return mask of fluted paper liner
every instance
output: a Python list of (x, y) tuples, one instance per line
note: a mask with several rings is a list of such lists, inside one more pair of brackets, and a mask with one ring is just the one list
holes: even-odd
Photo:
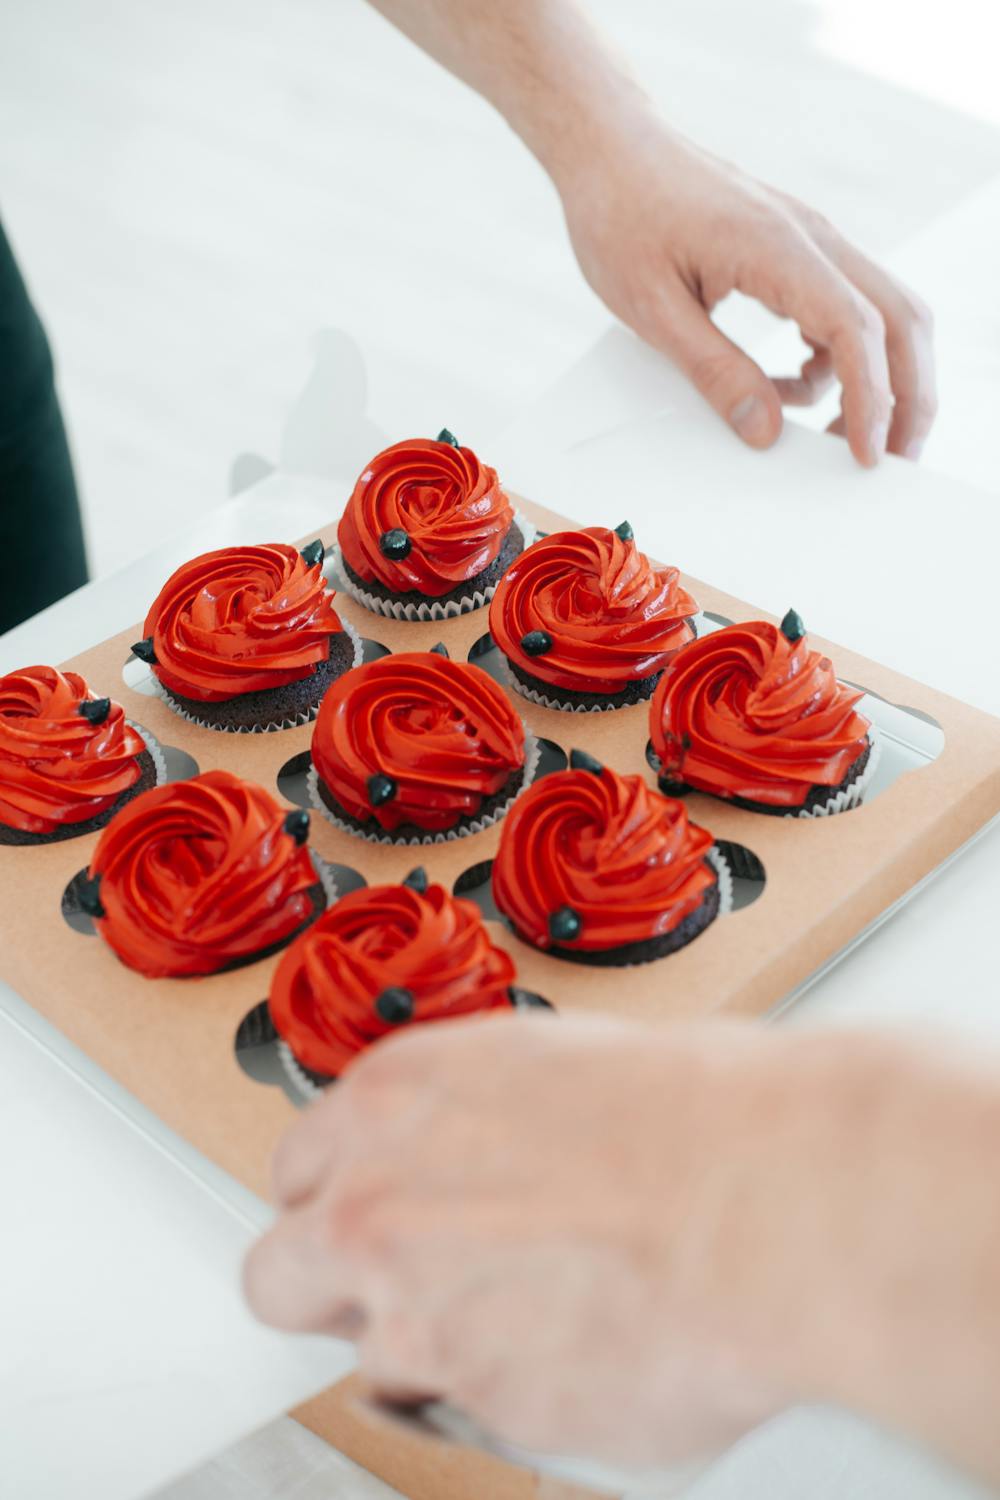
[[(497, 583), (476, 590), (458, 600), (439, 601), (431, 600), (419, 604), (384, 598), (367, 592), (347, 574), (339, 544), (335, 542), (331, 554), (331, 571), (335, 576), (338, 591), (347, 593), (371, 612), (399, 621), (422, 622), (451, 620), (484, 608), (492, 599), (496, 591)], [(520, 513), (516, 513), (513, 523), (521, 532), (523, 539), (522, 553), (536, 540), (536, 528)]]

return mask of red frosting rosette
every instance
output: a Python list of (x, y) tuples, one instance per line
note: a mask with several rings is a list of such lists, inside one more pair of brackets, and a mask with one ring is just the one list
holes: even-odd
[(155, 656), (155, 673), (168, 691), (202, 702), (221, 702), (241, 694), (280, 688), (307, 677), (328, 657), (330, 638), (343, 629), (322, 573), (321, 561), (310, 563), (291, 545), (275, 544), (226, 548), (200, 555), (179, 568), (166, 582), (147, 614), (143, 630)]
[(590, 694), (614, 694), (661, 671), (669, 658), (694, 635), (686, 618), (697, 611), (697, 602), (682, 588), (676, 567), (656, 568), (637, 547), (626, 522), (616, 530), (600, 527), (554, 533), (536, 542), (511, 564), (499, 584), (490, 607), (490, 632), (499, 649), (517, 668), (556, 687)]
[(674, 931), (701, 907), (710, 888), (718, 883), (718, 874), (706, 860), (715, 841), (707, 831), (689, 822), (684, 803), (652, 791), (639, 776), (622, 776), (593, 762), (591, 770), (573, 769), (547, 775), (520, 797), (505, 822), (491, 878), (495, 903), (521, 938), (541, 950), (568, 945), (583, 955), (648, 943)]
[(140, 778), (142, 771), (137, 759), (147, 748), (141, 736), (126, 723), (122, 705), (93, 697), (81, 675), (45, 666), (31, 666), (0, 678), (0, 823), (27, 833), (47, 835), (67, 825), (86, 822), (108, 811)]
[(475, 817), (485, 800), (497, 795), (525, 764), (525, 730), (506, 694), (481, 668), (431, 652), (392, 654), (356, 668), (333, 684), (324, 697), (313, 733), (312, 760), (321, 782), (352, 819), (375, 823), (389, 834), (402, 825), (413, 825), (430, 833), (449, 831), (464, 818)]
[(481, 463), (473, 450), (443, 441), (413, 439), (394, 444), (375, 456), (358, 479), (339, 526), (338, 538), (343, 560), (363, 583), (377, 581), (396, 593), (417, 592), (430, 598), (441, 597), (484, 572), (495, 561), (514, 522), (513, 510), (493, 468)]
[(357, 1054), (405, 1022), (439, 1022), (470, 1014), (511, 1008), (515, 967), (508, 953), (493, 944), (476, 906), (420, 879), (415, 884), (383, 885), (346, 894), (289, 948), (274, 973), (268, 1005), (274, 1027), (300, 1064), (326, 1077), (338, 1077)]
[(862, 694), (839, 683), (829, 658), (809, 648), (800, 620), (790, 613), (783, 628), (761, 621), (730, 625), (690, 644), (668, 665), (654, 697), (650, 715), (652, 745), (664, 777), (725, 798), (738, 798), (779, 808), (800, 808), (814, 787), (837, 787), (868, 747), (870, 723), (855, 707)]
[(225, 771), (210, 771), (187, 781), (146, 791), (115, 816), (100, 838), (87, 874), (85, 910), (94, 913), (97, 930), (124, 963), (149, 977), (204, 975), (238, 964), (285, 941), (315, 915), (318, 878), (305, 842), (309, 815), (282, 808), (268, 792)]

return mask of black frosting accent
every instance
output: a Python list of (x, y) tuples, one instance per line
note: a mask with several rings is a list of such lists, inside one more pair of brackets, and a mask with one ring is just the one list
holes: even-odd
[(782, 620), (780, 627), (781, 632), (789, 642), (794, 643), (803, 638), (806, 633), (806, 628), (800, 615), (793, 609), (789, 609)]
[(458, 440), (450, 430), (446, 428), (442, 428), (435, 439), (439, 442), (446, 443), (457, 449), (461, 446)]
[(628, 521), (624, 521), (614, 528), (615, 532), (625, 543), (634, 540), (634, 532), (631, 525)]
[(283, 826), (286, 833), (290, 834), (298, 845), (304, 845), (308, 838), (310, 826), (310, 815), (305, 809), (295, 809), (286, 815)]
[(108, 697), (83, 700), (78, 707), (78, 714), (92, 724), (100, 724), (106, 720), (110, 711), (111, 701)]
[(381, 773), (377, 773), (368, 778), (367, 785), (370, 800), (373, 807), (378, 807), (392, 800), (396, 795), (398, 789), (397, 784), (392, 778)]
[(403, 881), (402, 884), (421, 894), (427, 891), (428, 885), (428, 878), (427, 873), (424, 867), (421, 866), (416, 868), (407, 875)]
[(511, 1005), (517, 1009), (534, 1009), (553, 1010), (551, 1003), (539, 995), (516, 986), (509, 986), (508, 995)]
[(133, 644), (131, 650), (134, 656), (148, 664), (155, 664), (157, 660), (152, 637), (148, 637)]
[(553, 644), (552, 637), (544, 630), (533, 630), (523, 636), (520, 643), (522, 648), (528, 656), (535, 657), (543, 655), (552, 649)]
[(101, 874), (92, 877), (83, 875), (76, 883), (76, 892), (79, 908), (92, 917), (99, 918), (104, 917), (105, 911), (100, 899)]
[(560, 943), (572, 942), (579, 936), (583, 923), (580, 914), (570, 907), (564, 906), (549, 915), (548, 922), (549, 935), (555, 942)]
[(446, 646), (443, 642), (439, 642), (430, 649), (431, 654), (436, 654), (450, 660), (450, 655)]
[(393, 528), (381, 534), (379, 541), (379, 547), (384, 556), (391, 560), (402, 560), (406, 558), (412, 549), (412, 541), (406, 531), (401, 528)]
[(399, 1025), (411, 1020), (414, 1012), (414, 997), (410, 991), (402, 987), (393, 986), (386, 989), (375, 999), (375, 1010), (381, 1019), (391, 1025)]
[(323, 563), (325, 556), (325, 549), (321, 540), (317, 538), (300, 551), (300, 555), (308, 566), (312, 567)]
[(571, 769), (587, 772), (599, 776), (603, 773), (604, 767), (601, 762), (587, 752), (579, 749), (571, 749), (569, 763)]

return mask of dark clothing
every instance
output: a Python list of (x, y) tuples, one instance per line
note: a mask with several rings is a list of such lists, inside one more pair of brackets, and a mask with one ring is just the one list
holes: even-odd
[(31, 303), (5, 234), (0, 225), (0, 634), (87, 581), (85, 549), (73, 470), (54, 383), (53, 363), (46, 335)]

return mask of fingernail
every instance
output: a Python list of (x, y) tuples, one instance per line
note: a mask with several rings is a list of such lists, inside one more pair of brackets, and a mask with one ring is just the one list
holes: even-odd
[(921, 457), (924, 447), (924, 441), (919, 439), (913, 439), (906, 447), (904, 451), (904, 457), (910, 461), (917, 462)]
[(871, 430), (870, 446), (874, 462), (883, 456), (886, 450), (888, 435), (888, 423), (883, 421), (875, 424)]
[(730, 423), (744, 441), (754, 444), (766, 441), (770, 435), (770, 423), (767, 407), (758, 397), (751, 395), (743, 399), (733, 407), (729, 415)]

